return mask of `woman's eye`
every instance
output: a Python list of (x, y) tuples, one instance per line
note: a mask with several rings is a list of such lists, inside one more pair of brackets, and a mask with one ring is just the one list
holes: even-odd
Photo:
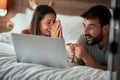
[(50, 22), (46, 22), (49, 24), (50, 24)]

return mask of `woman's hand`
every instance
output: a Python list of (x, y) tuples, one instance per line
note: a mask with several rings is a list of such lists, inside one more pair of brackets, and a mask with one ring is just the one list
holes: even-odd
[(62, 38), (62, 28), (60, 20), (57, 20), (51, 27), (51, 37), (56, 38)]

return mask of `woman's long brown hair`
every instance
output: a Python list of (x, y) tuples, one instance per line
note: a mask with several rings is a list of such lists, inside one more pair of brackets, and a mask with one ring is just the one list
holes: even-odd
[(30, 34), (37, 35), (41, 35), (40, 28), (40, 22), (44, 17), (45, 15), (49, 13), (55, 15), (55, 19), (56, 17), (56, 11), (55, 13), (54, 9), (47, 5), (39, 5), (34, 11), (33, 15), (30, 26)]

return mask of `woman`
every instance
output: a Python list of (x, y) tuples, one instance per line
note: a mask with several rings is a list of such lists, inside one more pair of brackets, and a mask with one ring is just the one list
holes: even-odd
[(56, 11), (55, 13), (54, 9), (47, 5), (40, 5), (36, 7), (34, 11), (30, 26), (30, 28), (23, 30), (22, 33), (30, 34), (37, 35), (42, 35), (51, 37), (56, 38), (61, 38), (62, 36), (62, 30), (61, 25), (59, 19), (57, 22), (56, 19)]

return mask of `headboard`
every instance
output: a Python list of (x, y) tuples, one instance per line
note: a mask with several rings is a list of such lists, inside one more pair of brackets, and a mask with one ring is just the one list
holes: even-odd
[[(103, 5), (109, 7), (110, 7), (111, 0), (54, 0), (56, 5), (55, 4), (55, 9), (57, 13), (69, 15), (79, 15), (83, 13), (85, 11), (90, 7), (91, 7), (95, 5)], [(45, 4), (49, 3), (49, 0), (38, 0), (39, 4)]]

